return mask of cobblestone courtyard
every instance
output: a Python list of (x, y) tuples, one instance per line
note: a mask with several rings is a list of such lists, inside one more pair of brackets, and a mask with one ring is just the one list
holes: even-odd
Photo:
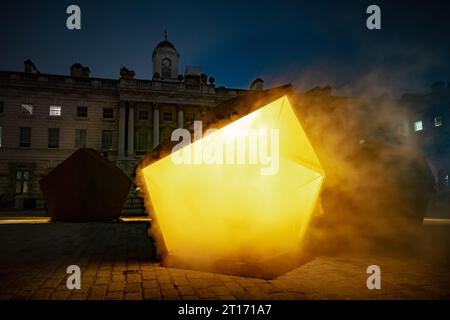
[[(400, 259), (391, 256), (359, 258), (340, 256), (319, 256), (308, 263), (284, 275), (269, 281), (265, 280), (162, 267), (152, 259), (152, 244), (146, 233), (146, 225), (142, 223), (91, 223), (83, 224), (54, 223), (38, 225), (0, 225), (0, 299), (385, 299), (450, 298), (450, 268), (447, 259), (438, 260), (425, 257)], [(382, 273), (382, 290), (368, 290), (366, 286), (366, 267), (371, 264), (380, 265)], [(73, 264), (79, 265), (82, 271), (81, 290), (68, 290), (66, 286), (66, 267)], [(450, 226), (445, 226), (439, 232), (449, 233)], [(428, 234), (436, 235), (436, 229), (429, 229)], [(443, 240), (436, 240), (441, 246)]]

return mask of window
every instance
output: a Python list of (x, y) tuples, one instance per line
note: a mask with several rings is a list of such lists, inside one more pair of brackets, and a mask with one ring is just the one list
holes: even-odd
[(442, 126), (443, 124), (443, 120), (441, 116), (436, 116), (434, 119), (434, 126), (437, 127)]
[(77, 107), (77, 117), (82, 118), (87, 118), (88, 116), (88, 107), (84, 106), (81, 106)]
[(54, 116), (56, 117), (61, 116), (61, 106), (50, 106), (49, 113), (49, 114), (51, 117)]
[(423, 125), (422, 121), (416, 121), (414, 124), (414, 130), (415, 132), (422, 131), (423, 129)]
[(194, 121), (194, 113), (192, 112), (187, 112), (185, 117), (185, 121), (189, 123)]
[(3, 113), (4, 111), (4, 102), (2, 101), (0, 101), (0, 113)]
[(137, 135), (137, 150), (147, 150), (149, 146), (149, 133), (145, 131), (139, 131)]
[(112, 141), (113, 131), (107, 130), (103, 130), (102, 133), (102, 150), (108, 150), (112, 149)]
[(29, 183), (30, 175), (29, 171), (22, 170), (18, 170), (16, 173), (16, 192), (17, 194), (21, 194), (28, 193), (29, 191)]
[(104, 108), (103, 111), (103, 118), (106, 119), (113, 119), (114, 112), (113, 108)]
[(20, 144), (19, 142), (20, 147), (27, 147), (27, 148), (31, 147), (31, 128), (29, 127), (21, 127), (20, 130)]
[(22, 104), (21, 109), (22, 114), (27, 115), (33, 115), (33, 105), (27, 104)]
[(59, 148), (59, 128), (49, 128), (48, 131), (48, 148)]
[(77, 149), (86, 147), (86, 143), (87, 131), (86, 129), (76, 129), (75, 132), (75, 148)]
[(161, 132), (161, 137), (160, 141), (163, 141), (167, 139), (170, 139), (172, 133), (172, 129), (168, 128), (163, 128)]
[(166, 121), (172, 121), (172, 113), (170, 112), (163, 112), (163, 120)]
[(147, 120), (149, 119), (149, 115), (148, 111), (139, 111), (139, 120)]
[(1, 129), (3, 129), (0, 125), (0, 149), (2, 146), (2, 142), (3, 130)]

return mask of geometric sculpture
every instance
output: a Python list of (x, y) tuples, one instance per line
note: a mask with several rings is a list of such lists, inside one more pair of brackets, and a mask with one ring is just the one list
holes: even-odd
[(102, 221), (118, 219), (132, 183), (125, 173), (94, 150), (82, 148), (76, 151), (39, 181), (44, 198), (48, 214), (53, 220), (79, 222), (94, 221)]
[[(158, 241), (163, 241), (165, 250), (162, 254), (163, 264), (170, 266), (183, 267), (267, 278), (273, 277), (276, 273), (275, 269), (281, 266), (280, 260), (270, 260), (285, 256), (284, 260), (294, 259), (289, 255), (298, 250), (314, 210), (324, 177), (321, 165), (287, 97), (283, 96), (223, 127), (142, 168), (140, 174), (148, 208), (157, 227)], [(229, 149), (234, 145), (233, 154)], [(244, 136), (247, 140), (238, 140)]]

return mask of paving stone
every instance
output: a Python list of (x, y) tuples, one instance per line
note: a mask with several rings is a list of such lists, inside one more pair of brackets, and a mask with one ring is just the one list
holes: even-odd
[(39, 289), (32, 295), (31, 299), (40, 300), (45, 300), (49, 299), (52, 294), (54, 291), (51, 289)]
[[(181, 299), (185, 300), (204, 299), (366, 299), (450, 299), (449, 263), (437, 263), (424, 257), (407, 259), (384, 256), (319, 256), (310, 262), (273, 280), (266, 280), (163, 267), (152, 259), (151, 242), (146, 234), (146, 226), (139, 224), (109, 224), (99, 223), (73, 224), (58, 223), (45, 225), (0, 225), (0, 241), (3, 245), (0, 255), (0, 299), (75, 299), (79, 300), (90, 299), (100, 300), (107, 299)], [(382, 290), (368, 290), (366, 286), (368, 264), (379, 264), (382, 270)], [(67, 277), (66, 268), (72, 264), (78, 264), (81, 268), (81, 290), (68, 290), (66, 284)]]
[(144, 280), (142, 283), (142, 285), (144, 289), (148, 289), (159, 288), (159, 284), (157, 280)]
[(171, 288), (161, 288), (161, 290), (162, 298), (166, 300), (174, 300), (179, 298), (179, 293), (177, 289)]
[(110, 300), (122, 300), (123, 298), (124, 293), (122, 291), (119, 291), (115, 292), (108, 292), (108, 293), (105, 297), (105, 299)]
[(59, 291), (55, 292), (51, 295), (50, 299), (55, 300), (64, 300), (68, 299), (69, 296), (71, 292), (68, 290), (66, 291)]
[(143, 295), (144, 293), (144, 299), (151, 300), (157, 299), (161, 299), (161, 293), (159, 289), (144, 289)]
[(143, 298), (141, 293), (126, 293), (125, 295), (125, 299), (128, 300), (142, 300)]
[(125, 288), (125, 292), (128, 293), (133, 293), (140, 292), (141, 290), (141, 284), (139, 283), (126, 283)]

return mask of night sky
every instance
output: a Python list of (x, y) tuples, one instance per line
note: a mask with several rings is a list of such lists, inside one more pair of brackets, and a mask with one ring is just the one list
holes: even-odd
[[(186, 65), (199, 65), (208, 76), (215, 76), (217, 84), (246, 89), (254, 78), (263, 77), (267, 86), (292, 83), (300, 92), (318, 85), (332, 85), (339, 94), (378, 95), (386, 92), (396, 95), (406, 92), (427, 92), (431, 83), (438, 80), (450, 82), (450, 6), (448, 1), (280, 1), (102, 1), (85, 0), (65, 1), (0, 1), (0, 70), (23, 71), (23, 60), (30, 58), (42, 73), (68, 74), (71, 65), (77, 61), (91, 68), (92, 77), (119, 78), (119, 69), (124, 66), (135, 71), (138, 79), (151, 79), (151, 53), (156, 44), (164, 39), (164, 30), (181, 55), (180, 74)], [(66, 7), (71, 4), (80, 5), (82, 14), (82, 31), (71, 31), (66, 28)], [(379, 4), (382, 14), (382, 30), (369, 31), (366, 27), (366, 9), (369, 4)]]

